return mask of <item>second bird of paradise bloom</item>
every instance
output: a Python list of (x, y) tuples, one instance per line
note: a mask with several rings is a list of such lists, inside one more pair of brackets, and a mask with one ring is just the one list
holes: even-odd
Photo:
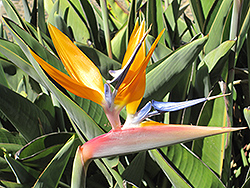
[[(157, 148), (190, 140), (207, 136), (238, 130), (242, 128), (216, 127), (195, 126), (183, 125), (169, 125), (149, 120), (145, 120), (152, 116), (166, 112), (179, 110), (202, 102), (216, 98), (217, 97), (203, 98), (178, 103), (172, 102), (167, 103), (154, 101), (147, 103), (142, 109), (137, 112), (137, 109), (144, 95), (146, 79), (146, 68), (156, 46), (164, 31), (161, 32), (152, 45), (148, 53), (146, 53), (145, 39), (150, 30), (145, 31), (145, 22), (140, 23), (137, 21), (132, 32), (122, 64), (121, 70), (109, 71), (114, 79), (105, 83), (99, 70), (89, 58), (67, 37), (63, 33), (53, 26), (49, 24), (49, 31), (53, 42), (59, 56), (69, 75), (64, 74), (40, 58), (35, 52), (31, 51), (34, 58), (49, 75), (62, 86), (74, 94), (93, 101), (102, 106), (112, 126), (112, 130), (107, 133), (90, 140), (78, 148), (77, 155), (80, 155), (81, 161), (85, 171), (92, 159), (125, 154)], [(126, 105), (127, 118), (123, 126), (121, 124), (119, 117), (120, 112)], [(112, 83), (115, 83), (112, 89)]]

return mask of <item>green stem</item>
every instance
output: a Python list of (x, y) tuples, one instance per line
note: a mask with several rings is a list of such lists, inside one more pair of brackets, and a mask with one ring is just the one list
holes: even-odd
[(100, 0), (101, 10), (102, 10), (102, 14), (104, 29), (104, 33), (106, 45), (108, 55), (112, 60), (112, 53), (111, 44), (110, 35), (108, 23), (108, 13), (107, 9), (106, 0)]

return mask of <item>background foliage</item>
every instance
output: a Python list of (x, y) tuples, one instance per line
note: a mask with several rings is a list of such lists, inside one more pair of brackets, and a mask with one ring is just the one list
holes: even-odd
[[(123, 56), (136, 19), (145, 20), (148, 28), (152, 23), (152, 30), (146, 40), (147, 50), (162, 29), (167, 29), (155, 51), (147, 68), (147, 79), (146, 90), (142, 104), (152, 99), (164, 101), (182, 101), (195, 98), (226, 93), (231, 93), (229, 97), (220, 98), (191, 108), (159, 116), (155, 120), (166, 123), (189, 124), (208, 126), (248, 126), (242, 110), (250, 104), (249, 89), (250, 42), (249, 38), (250, 12), (250, 2), (246, 0), (190, 0), (188, 5), (181, 6), (181, 0), (137, 0), (106, 1), (80, 0), (34, 0), (32, 9), (29, 9), (27, 1), (23, 0), (25, 19), (21, 18), (11, 0), (2, 0), (7, 15), (0, 26), (0, 167), (0, 185), (6, 187), (71, 187), (71, 178), (77, 175), (72, 173), (72, 166), (77, 146), (111, 129), (102, 108), (98, 105), (88, 100), (80, 98), (70, 93), (45, 75), (41, 68), (30, 55), (28, 47), (37, 52), (39, 56), (63, 72), (65, 71), (56, 53), (48, 32), (47, 24), (51, 23), (68, 35), (83, 52), (96, 64), (105, 79), (111, 79), (108, 70), (120, 68)], [(87, 177), (87, 187), (150, 187), (248, 187), (250, 183), (249, 176), (249, 130), (228, 135), (224, 134), (146, 152), (111, 158), (96, 160), (90, 165)], [(191, 8), (192, 17), (186, 15), (185, 9)], [(12, 36), (7, 35), (3, 25), (7, 27)], [(125, 112), (120, 117), (125, 120)]]

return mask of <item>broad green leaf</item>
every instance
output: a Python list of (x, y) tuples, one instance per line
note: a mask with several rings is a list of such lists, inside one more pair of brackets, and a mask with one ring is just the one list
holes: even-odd
[(116, 181), (119, 186), (117, 187), (123, 187), (123, 182), (122, 178), (118, 172), (114, 169), (113, 169), (111, 165), (110, 165), (108, 160), (104, 158), (103, 160), (102, 158), (102, 160), (106, 166), (110, 173), (111, 175), (112, 173), (112, 175)]
[(43, 112), (46, 116), (50, 123), (51, 127), (53, 131), (57, 131), (57, 125), (58, 127), (57, 123), (56, 125), (57, 119), (55, 112), (55, 109), (52, 103), (51, 97), (45, 94), (42, 94), (38, 96), (34, 102)]
[[(192, 85), (191, 78), (194, 69), (193, 65), (191, 66), (189, 66), (187, 70), (184, 73), (182, 77), (176, 85), (175, 85), (170, 94), (170, 100), (173, 101), (183, 101), (183, 104), (188, 104), (190, 101), (190, 107), (193, 100), (198, 102), (200, 100), (196, 99), (189, 98), (191, 83)], [(190, 114), (191, 109), (197, 110), (198, 109), (199, 111), (199, 105), (191, 108), (190, 108), (189, 109), (187, 105), (184, 109), (184, 106), (182, 107), (177, 111), (177, 109), (174, 113), (170, 113), (170, 122), (178, 124), (190, 124), (191, 121), (189, 120), (191, 115), (191, 118), (195, 118), (196, 114), (194, 113)], [(178, 103), (181, 104), (182, 102)]]
[(73, 147), (75, 139), (75, 135), (73, 135), (68, 141), (60, 150), (50, 162), (48, 165), (39, 177), (33, 187), (35, 188), (39, 188), (44, 187), (44, 188), (49, 187), (57, 187), (57, 186), (62, 175), (66, 166), (71, 155), (72, 149), (75, 147)]
[[(144, 96), (145, 99), (149, 100), (153, 99), (158, 100), (162, 100), (162, 99), (167, 93), (169, 91), (177, 84), (181, 77), (183, 73), (193, 62), (195, 60), (202, 49), (208, 38), (207, 36), (200, 39), (198, 39), (178, 49), (165, 59), (161, 61), (161, 63), (149, 72), (147, 73), (146, 78), (147, 79), (146, 86), (146, 90)], [(192, 53), (189, 52), (192, 51)]]
[(140, 152), (140, 153), (136, 155), (136, 156), (131, 162), (127, 168), (123, 171), (122, 176), (124, 180), (128, 182), (132, 182), (134, 184), (139, 187), (141, 187), (142, 180), (144, 173), (145, 168), (146, 152)]
[(70, 133), (50, 133), (52, 134), (44, 135), (42, 136), (37, 138), (29, 143), (19, 151), (18, 151), (16, 155), (19, 160), (23, 160), (29, 158), (33, 156), (35, 156), (35, 154), (38, 154), (47, 149), (53, 146), (62, 145), (73, 135)]
[(4, 31), (3, 23), (0, 23), (0, 38), (7, 39), (7, 34), (5, 30)]
[(49, 122), (47, 118), (39, 108), (28, 100), (7, 88), (2, 85), (0, 85), (0, 111), (5, 114), (5, 115), (12, 123), (15, 127), (24, 137), (27, 141), (29, 141), (41, 135), (41, 134), (51, 132), (52, 130), (50, 126)]
[(207, 54), (200, 63), (197, 69), (198, 69), (197, 74), (196, 84), (201, 84), (196, 86), (199, 88), (199, 92), (201, 92), (202, 88), (205, 88), (206, 88), (206, 92), (204, 89), (203, 90), (206, 97), (211, 89), (211, 85), (213, 85), (220, 79), (222, 72), (225, 68), (224, 69), (230, 50), (231, 52), (231, 49), (235, 43), (235, 41), (225, 41), (216, 48)]
[(54, 1), (50, 0), (45, 0), (44, 2), (45, 10), (49, 15), (51, 11), (52, 10), (54, 3)]
[[(70, 5), (68, 1), (60, 0), (59, 1), (59, 5), (57, 11), (57, 12), (61, 17), (65, 19), (65, 23), (66, 22), (68, 27), (71, 27), (73, 34), (75, 40), (82, 43), (87, 44), (89, 39), (91, 37), (88, 29), (86, 24), (83, 22), (82, 21), (75, 11)], [(54, 5), (56, 5), (55, 3)]]
[[(152, 0), (147, 2), (147, 18), (146, 23), (148, 24), (148, 28), (152, 23), (152, 27), (150, 33), (154, 38), (158, 38), (157, 37), (160, 33), (165, 27), (166, 24), (164, 18), (163, 14), (163, 10), (162, 1), (154, 0)], [(164, 44), (164, 37), (162, 37), (159, 41), (159, 43)], [(178, 8), (177, 5), (176, 8)], [(168, 16), (167, 19), (169, 19)], [(165, 34), (166, 35), (167, 31)]]
[(208, 34), (212, 24), (213, 24), (213, 23), (215, 19), (215, 17), (216, 17), (221, 4), (224, 1), (214, 0), (213, 3), (213, 4), (210, 9), (203, 25), (203, 26), (202, 30), (204, 34)]
[(202, 31), (203, 26), (205, 18), (205, 17), (202, 6), (201, 1), (202, 0), (195, 1), (197, 0), (190, 0), (190, 3), (192, 11), (194, 18), (196, 21), (198, 28), (199, 31)]
[(8, 0), (2, 0), (5, 10), (7, 14), (12, 20), (26, 29), (25, 26), (25, 25), (21, 17), (15, 7), (12, 1)]
[(38, 3), (37, 12), (38, 19), (37, 22), (37, 26), (41, 32), (45, 33), (46, 35), (48, 32), (48, 31), (45, 20), (45, 15), (44, 4), (44, 0), (38, 0), (37, 3), (38, 1), (37, 5)]
[[(62, 64), (59, 60), (58, 58), (57, 58), (46, 50), (41, 44), (30, 35), (17, 25), (13, 22), (7, 18), (4, 18), (5, 21), (11, 31), (11, 32), (18, 33), (18, 36), (24, 40), (27, 45), (41, 57), (49, 62), (51, 62), (51, 64), (63, 72), (66, 73), (65, 69), (64, 69)], [(17, 67), (19, 65), (18, 63)], [(20, 49), (20, 44), (19, 47)], [(19, 52), (18, 53), (19, 55)]]
[(23, 7), (25, 20), (29, 22), (31, 18), (31, 13), (29, 7), (28, 1), (26, 0), (22, 0)]
[(122, 62), (124, 55), (126, 51), (127, 41), (128, 41), (127, 36), (126, 37), (128, 30), (127, 32), (127, 27), (125, 26), (119, 30), (116, 34), (111, 41), (111, 45), (112, 51), (114, 58), (115, 59), (116, 59), (120, 62)]
[[(1, 147), (0, 152), (0, 156), (2, 157), (4, 156), (4, 152), (5, 152), (13, 156), (15, 155), (15, 153), (23, 147), (23, 145), (14, 143), (0, 143), (0, 149)], [(0, 164), (1, 168), (2, 168), (2, 167)]]
[[(216, 48), (209, 53), (204, 57), (202, 61), (199, 65), (200, 66), (204, 63), (206, 64), (208, 68), (208, 70), (209, 74), (214, 68), (217, 64), (220, 59), (221, 59), (228, 53), (235, 43), (235, 41), (233, 40), (230, 40), (226, 41), (221, 44)], [(199, 70), (199, 67), (198, 68)]]
[[(221, 175), (223, 167), (223, 163), (225, 152), (226, 147), (228, 147), (229, 143), (228, 136), (225, 134), (222, 135), (218, 135), (210, 138), (205, 138), (200, 140), (194, 141), (193, 150), (210, 168), (218, 174)], [(206, 103), (206, 105), (203, 111), (202, 112), (201, 117), (199, 121), (199, 125), (207, 125), (208, 127), (212, 126), (223, 127), (227, 127), (229, 122), (228, 121), (228, 116), (225, 104), (226, 104), (228, 99), (220, 98), (218, 98), (213, 101)]]
[(4, 40), (0, 39), (0, 52), (1, 52), (12, 61), (15, 65), (19, 67), (34, 79), (40, 83), (42, 83), (42, 81), (35, 71), (32, 65), (31, 65), (26, 57), (18, 45), (14, 43)]
[(75, 96), (76, 97), (72, 97), (77, 104), (95, 121), (95, 123), (105, 131), (107, 132), (111, 130), (111, 128), (110, 124), (102, 107), (99, 105), (89, 100)]
[(128, 8), (129, 10), (129, 1), (127, 0), (122, 1), (124, 2), (109, 0), (107, 0), (107, 8), (109, 9), (111, 21), (112, 19), (116, 25), (117, 28), (119, 29), (124, 25), (128, 18), (129, 13)]
[(164, 17), (166, 18), (166, 26), (167, 32), (165, 32), (165, 38), (167, 42), (169, 47), (172, 48), (176, 48), (180, 46), (180, 36), (178, 30), (177, 20), (178, 20), (180, 14), (179, 13), (180, 1), (178, 0), (173, 0), (169, 6), (166, 9), (164, 13)]
[(168, 147), (162, 148), (163, 153), (164, 153), (169, 161), (171, 161), (172, 166), (174, 169), (178, 169), (178, 171), (182, 177), (190, 183), (192, 187), (206, 188), (225, 187), (221, 181), (212, 170), (208, 168), (206, 164), (202, 161), (193, 153), (183, 145), (179, 144)]
[(245, 119), (246, 120), (249, 127), (250, 129), (250, 113), (249, 109), (250, 109), (248, 106), (246, 109), (245, 107), (243, 111)]
[(11, 168), (13, 172), (16, 177), (18, 183), (25, 184), (27, 184), (32, 185), (35, 181), (39, 174), (39, 173), (31, 168), (27, 167), (23, 165), (19, 162), (15, 160), (11, 157), (6, 154), (5, 153), (5, 158)]
[[(0, 65), (0, 84), (1, 84), (9, 88), (8, 81), (7, 81), (3, 68), (1, 63)], [(4, 60), (0, 60), (0, 62), (2, 61)]]
[(206, 19), (211, 8), (213, 4), (216, 0), (206, 1), (208, 0), (202, 0), (200, 1), (202, 6), (202, 10), (204, 14), (205, 19)]
[(95, 47), (100, 50), (101, 48), (100, 39), (100, 35), (98, 31), (99, 30), (98, 25), (95, 14), (93, 8), (91, 4), (88, 0), (83, 0), (79, 1), (75, 0), (68, 0), (72, 7), (76, 12), (84, 23), (86, 23), (87, 26), (89, 30), (91, 37), (91, 39), (90, 39), (94, 44)]
[(1, 128), (0, 131), (0, 143), (11, 143), (16, 144), (25, 145), (26, 143), (25, 139), (20, 135), (17, 133), (12, 133), (3, 128)]
[(153, 160), (157, 161), (156, 162), (163, 171), (164, 173), (169, 179), (174, 187), (183, 188), (190, 187), (188, 188), (192, 187), (189, 183), (185, 181), (185, 178), (181, 177), (181, 176), (170, 164), (160, 153), (158, 150), (153, 150), (149, 151), (149, 153)]
[(230, 8), (232, 1), (233, 0), (224, 0), (221, 4), (216, 17), (215, 18), (208, 33), (210, 37), (209, 38), (205, 46), (205, 54), (207, 54), (212, 50), (217, 47), (221, 43), (223, 30), (226, 18), (228, 16), (228, 12)]
[[(168, 56), (168, 55), (172, 53), (172, 50), (164, 45), (160, 43), (158, 43), (156, 47), (152, 56), (153, 63), (154, 62), (156, 62), (163, 59)], [(148, 35), (146, 39), (146, 43), (147, 49), (150, 49), (152, 43), (154, 42), (155, 38), (154, 38), (150, 35)]]
[[(205, 28), (208, 27), (208, 28), (211, 26), (207, 26), (209, 21), (211, 20), (212, 22), (214, 19), (214, 15), (212, 15), (218, 13), (214, 11), (219, 3), (223, 1), (213, 0), (208, 1), (206, 0), (191, 0), (190, 3), (193, 13), (193, 15), (198, 24), (199, 28), (200, 31), (204, 31), (204, 26)], [(207, 34), (206, 32), (205, 34)]]

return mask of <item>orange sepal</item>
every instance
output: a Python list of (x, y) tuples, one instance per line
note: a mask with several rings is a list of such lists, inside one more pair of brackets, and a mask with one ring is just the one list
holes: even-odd
[(95, 65), (77, 46), (65, 35), (59, 30), (55, 27), (50, 24), (48, 26), (51, 37), (54, 45), (61, 60), (70, 76), (75, 79), (79, 82), (82, 82), (86, 87), (91, 88), (100, 92), (104, 92), (102, 77), (99, 70)]
[(83, 83), (79, 82), (63, 73), (52, 66), (46, 62), (31, 50), (30, 51), (31, 53), (34, 58), (47, 73), (58, 83), (63, 87), (72, 93), (80, 97), (88, 99), (93, 101), (100, 105), (103, 105), (104, 99), (104, 93), (100, 92), (99, 90), (95, 90), (84, 85)]

